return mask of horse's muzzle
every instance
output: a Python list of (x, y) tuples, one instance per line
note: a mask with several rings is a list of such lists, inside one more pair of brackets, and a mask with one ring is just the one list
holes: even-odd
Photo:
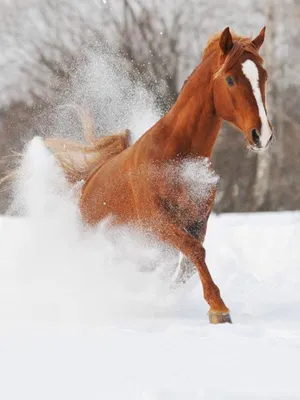
[(264, 150), (268, 148), (271, 143), (275, 140), (275, 133), (272, 129), (271, 134), (266, 144), (264, 145), (262, 145), (261, 139), (261, 135), (258, 129), (255, 128), (251, 130), (251, 135), (252, 141), (251, 146), (250, 146), (252, 150)]

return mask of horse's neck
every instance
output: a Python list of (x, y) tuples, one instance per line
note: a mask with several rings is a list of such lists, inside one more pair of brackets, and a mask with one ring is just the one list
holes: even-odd
[(218, 134), (221, 127), (222, 120), (216, 114), (213, 99), (213, 76), (216, 69), (213, 65), (216, 57), (214, 54), (200, 64), (192, 74), (184, 86), (176, 102), (172, 108), (164, 118), (163, 129), (162, 133), (167, 141), (167, 158), (191, 156), (199, 156), (210, 157)]

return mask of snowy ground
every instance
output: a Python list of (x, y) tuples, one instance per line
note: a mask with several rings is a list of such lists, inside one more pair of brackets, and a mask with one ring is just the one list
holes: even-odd
[[(18, 205), (24, 206), (26, 218), (0, 218), (0, 243), (1, 248), (0, 279), (0, 399), (6, 400), (131, 399), (151, 400), (158, 399), (300, 399), (299, 365), (300, 355), (300, 275), (299, 268), (300, 212), (211, 216), (206, 242), (208, 265), (231, 311), (233, 325), (210, 326), (206, 314), (208, 308), (203, 299), (199, 280), (196, 275), (184, 288), (171, 292), (165, 271), (172, 265), (172, 256), (162, 249), (129, 231), (107, 232), (104, 225), (93, 231), (81, 228), (74, 204), (66, 194), (62, 196), (53, 190), (53, 183), (60, 179), (51, 159), (37, 146), (29, 151), (18, 192)], [(140, 266), (149, 263), (156, 264), (156, 272), (140, 272)]]

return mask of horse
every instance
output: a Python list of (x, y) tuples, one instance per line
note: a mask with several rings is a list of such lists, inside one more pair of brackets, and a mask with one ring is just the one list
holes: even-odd
[[(209, 38), (199, 64), (186, 80), (174, 105), (149, 129), (135, 143), (130, 143), (129, 131), (99, 139), (91, 139), (89, 147), (69, 143), (69, 148), (77, 155), (64, 162), (69, 151), (62, 152), (63, 147), (68, 148), (66, 142), (55, 139), (46, 143), (58, 158), (70, 182), (74, 182), (83, 179), (79, 202), (79, 206), (82, 218), (85, 223), (92, 226), (110, 216), (112, 225), (130, 225), (152, 234), (159, 240), (176, 249), (197, 268), (202, 285), (204, 298), (209, 306), (208, 314), (210, 323), (232, 323), (229, 309), (223, 300), (219, 289), (213, 280), (205, 260), (205, 250), (203, 244), (206, 232), (207, 222), (213, 208), (217, 185), (217, 181), (211, 178), (208, 185), (201, 186), (200, 194), (193, 191), (197, 178), (192, 183), (183, 178), (184, 166), (200, 163), (213, 178), (213, 172), (210, 161), (214, 146), (223, 121), (227, 121), (243, 134), (248, 148), (253, 151), (262, 151), (268, 148), (274, 137), (275, 133), (267, 115), (265, 94), (267, 73), (263, 65), (263, 59), (259, 52), (265, 38), (265, 26), (254, 39), (238, 35), (228, 27)], [(86, 166), (82, 167), (83, 154), (93, 154), (92, 159), (84, 160)], [(81, 162), (77, 160), (81, 154)]]

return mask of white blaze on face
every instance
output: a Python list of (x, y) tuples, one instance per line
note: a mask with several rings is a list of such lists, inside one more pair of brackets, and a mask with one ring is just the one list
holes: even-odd
[(253, 90), (253, 94), (256, 100), (261, 121), (261, 133), (260, 137), (261, 147), (265, 147), (272, 135), (272, 131), (271, 131), (263, 102), (259, 85), (259, 75), (258, 68), (252, 60), (246, 60), (242, 65), (242, 71), (249, 81)]

